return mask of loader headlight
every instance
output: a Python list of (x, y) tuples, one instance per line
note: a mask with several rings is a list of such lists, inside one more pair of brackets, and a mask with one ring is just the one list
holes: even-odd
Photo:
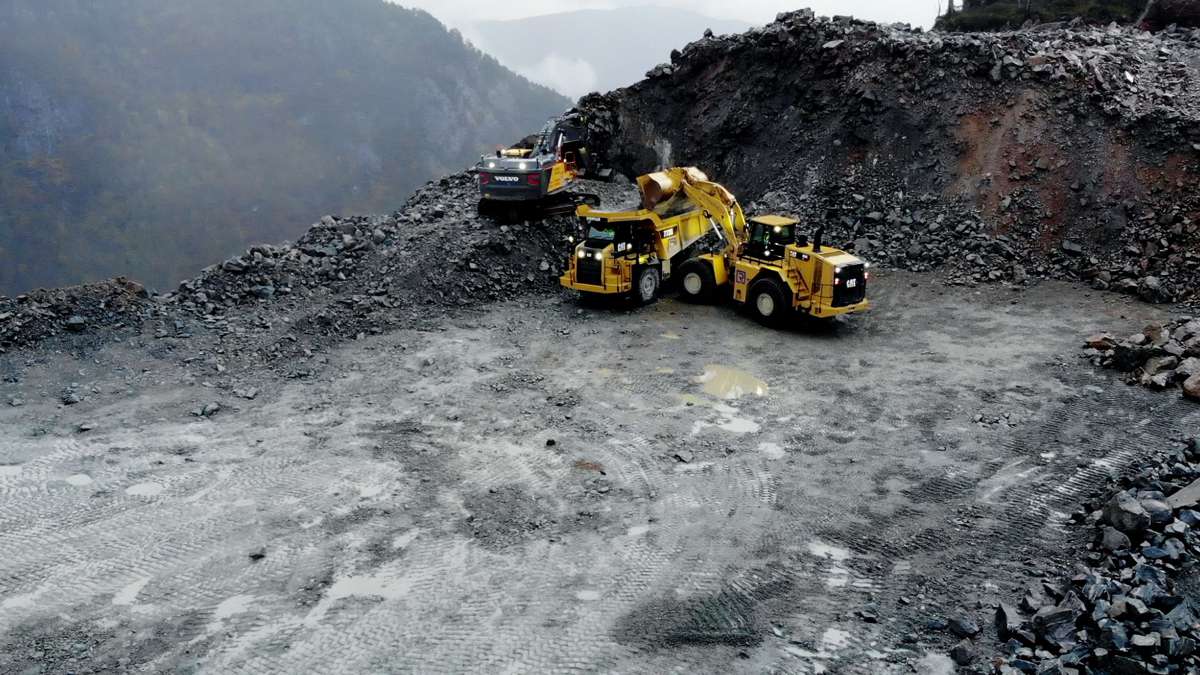
[(497, 164), (493, 161), (489, 161), (486, 166), (490, 169), (495, 169)]
[(577, 253), (577, 257), (582, 259), (586, 257), (587, 253), (583, 250), (579, 250)]
[(603, 253), (601, 252), (596, 252), (594, 258), (598, 261), (602, 261), (603, 259)]
[(520, 162), (518, 165), (519, 170), (525, 171), (528, 167), (528, 164), (525, 162)]

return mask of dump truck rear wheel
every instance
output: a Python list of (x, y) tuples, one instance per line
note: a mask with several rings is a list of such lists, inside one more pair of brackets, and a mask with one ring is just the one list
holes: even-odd
[(782, 285), (778, 280), (771, 278), (757, 280), (749, 289), (747, 304), (750, 310), (761, 324), (773, 327), (781, 324), (789, 308)]
[(702, 260), (693, 259), (686, 262), (680, 267), (680, 286), (683, 298), (693, 302), (702, 303), (711, 302), (714, 295), (716, 286), (715, 279), (711, 266)]
[(659, 271), (656, 267), (647, 267), (642, 269), (637, 273), (633, 294), (634, 300), (643, 306), (652, 303), (657, 297), (661, 283), (661, 275)]

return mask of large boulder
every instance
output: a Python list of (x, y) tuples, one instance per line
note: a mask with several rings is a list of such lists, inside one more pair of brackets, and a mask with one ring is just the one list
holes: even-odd
[(1193, 400), (1200, 401), (1200, 374), (1193, 375), (1185, 380), (1182, 386), (1183, 394), (1184, 396)]
[(1174, 356), (1164, 356), (1154, 357), (1147, 360), (1143, 366), (1143, 372), (1147, 375), (1152, 377), (1169, 370), (1175, 370), (1180, 364), (1180, 360)]
[(1182, 361), (1175, 371), (1176, 379), (1185, 380), (1193, 376), (1200, 374), (1200, 358), (1192, 357), (1188, 357)]
[(1172, 301), (1172, 296), (1170, 292), (1158, 277), (1150, 276), (1142, 279), (1138, 285), (1138, 295), (1145, 301), (1151, 303), (1168, 303)]
[(1103, 510), (1104, 521), (1123, 533), (1140, 533), (1151, 525), (1151, 516), (1139, 502), (1134, 495), (1126, 491), (1117, 493), (1105, 506)]
[(1157, 353), (1152, 347), (1135, 344), (1131, 341), (1118, 344), (1113, 350), (1113, 359), (1112, 364), (1115, 369), (1121, 372), (1130, 372), (1140, 367)]
[(1108, 351), (1116, 347), (1119, 342), (1110, 334), (1106, 333), (1102, 333), (1089, 337), (1085, 343), (1086, 347), (1102, 352)]
[(1107, 551), (1111, 552), (1121, 550), (1127, 550), (1131, 548), (1131, 541), (1124, 533), (1110, 526), (1106, 526), (1103, 531), (1101, 542), (1102, 547)]

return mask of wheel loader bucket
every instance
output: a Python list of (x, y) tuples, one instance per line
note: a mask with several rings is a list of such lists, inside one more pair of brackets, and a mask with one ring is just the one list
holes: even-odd
[(691, 167), (674, 168), (667, 171), (651, 173), (638, 177), (637, 182), (642, 195), (642, 209), (651, 210), (659, 204), (669, 199), (680, 190), (685, 181), (694, 183), (708, 181), (707, 176), (698, 169)]

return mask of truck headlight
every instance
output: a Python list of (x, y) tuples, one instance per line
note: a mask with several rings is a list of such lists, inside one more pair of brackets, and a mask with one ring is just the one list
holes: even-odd
[(487, 163), (487, 167), (490, 169), (495, 169), (497, 164), (493, 161), (491, 161)]
[(528, 167), (527, 163), (525, 162), (520, 162), (518, 165), (519, 170), (525, 171)]

